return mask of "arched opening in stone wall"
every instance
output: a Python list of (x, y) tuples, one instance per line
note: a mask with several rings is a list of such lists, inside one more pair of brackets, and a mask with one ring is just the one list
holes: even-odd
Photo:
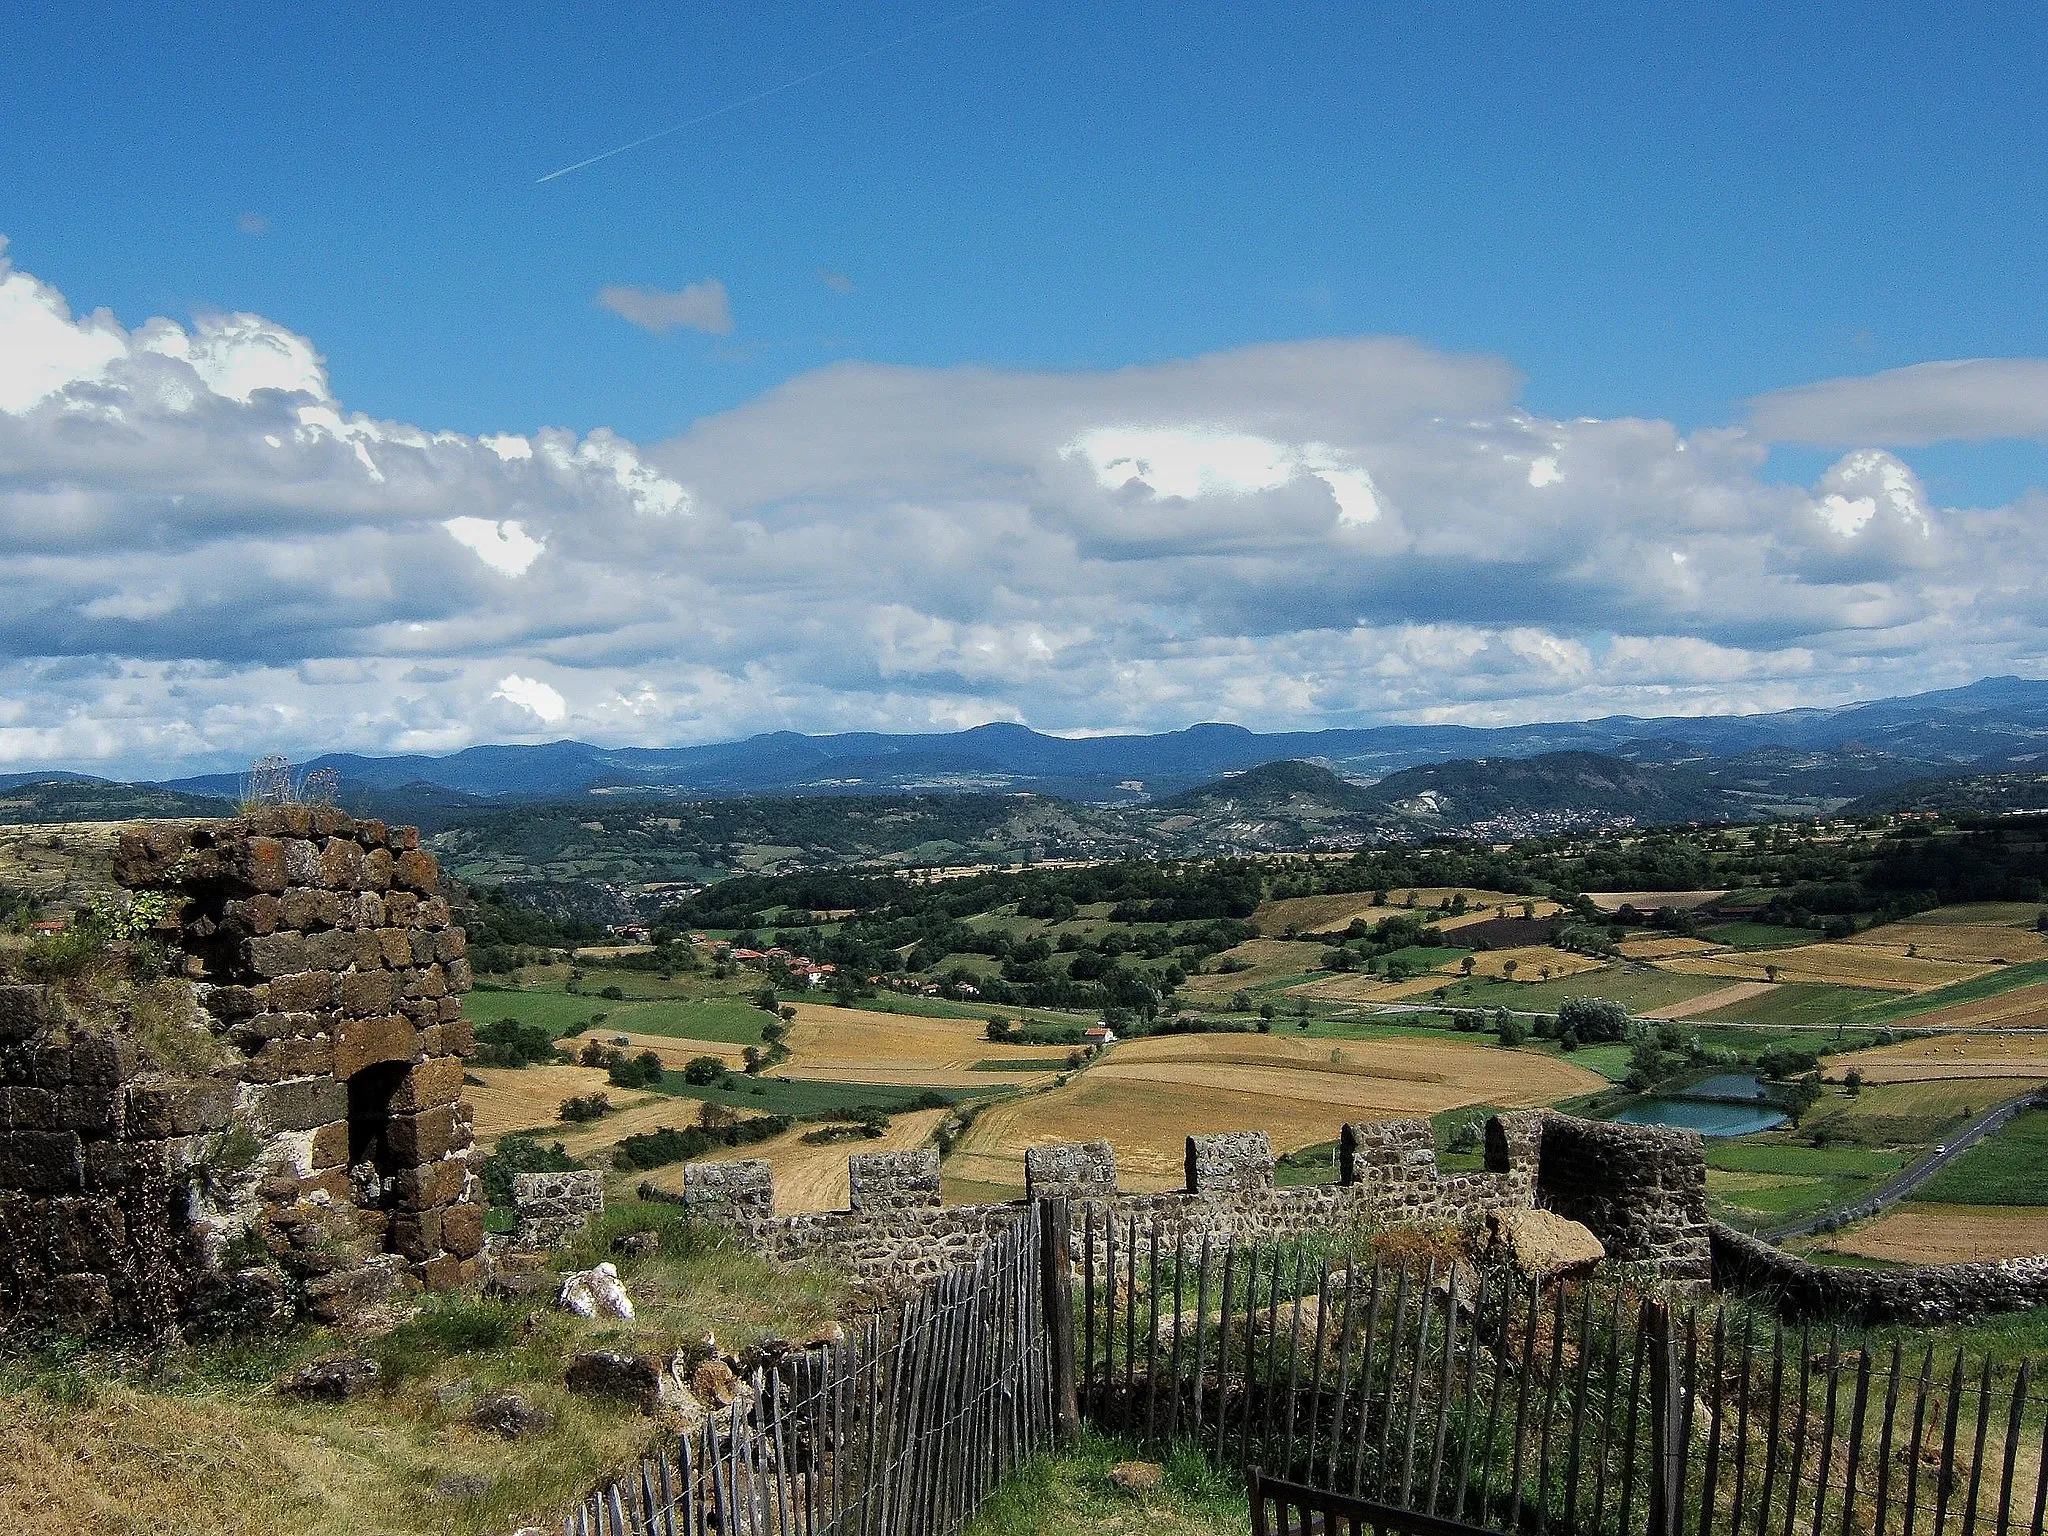
[[(349, 1165), (357, 1184), (356, 1203), (369, 1209), (384, 1205), (383, 1186), (401, 1170), (401, 1160), (392, 1144), (391, 1108), (394, 1097), (407, 1076), (407, 1062), (376, 1062), (363, 1066), (347, 1079), (349, 1152)], [(376, 1187), (369, 1186), (374, 1176)]]

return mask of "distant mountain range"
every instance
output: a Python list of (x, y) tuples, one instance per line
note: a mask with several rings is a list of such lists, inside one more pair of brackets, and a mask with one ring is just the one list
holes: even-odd
[[(578, 742), (473, 748), (443, 757), (330, 754), (300, 766), (335, 770), (345, 809), (419, 824), (430, 833), (477, 826), (516, 807), (558, 803), (575, 819), (623, 825), (628, 809), (720, 800), (1039, 796), (1068, 803), (1073, 836), (1096, 850), (1290, 846), (1448, 832), (1509, 836), (1595, 824), (1675, 822), (1930, 806), (1992, 811), (2040, 801), (2048, 768), (2048, 682), (2009, 677), (1909, 697), (1757, 715), (1609, 719), (1506, 727), (1401, 726), (1277, 734), (1212, 723), (1160, 735), (1062, 739), (1004, 723), (933, 735), (776, 733), (701, 747), (608, 749)], [(214, 774), (137, 787), (64, 772), (0, 774), (0, 823), (215, 813), (242, 791), (238, 774)], [(828, 809), (761, 806), (737, 822), (715, 816), (723, 843), (778, 842), (769, 823), (828, 825)], [(1044, 816), (1017, 818), (993, 802), (983, 820), (990, 829), (1029, 822), (1033, 848), (1047, 843)]]

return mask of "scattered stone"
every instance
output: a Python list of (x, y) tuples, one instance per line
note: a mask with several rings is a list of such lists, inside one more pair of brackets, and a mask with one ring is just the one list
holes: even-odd
[(690, 1377), (689, 1386), (695, 1397), (714, 1408), (727, 1406), (739, 1397), (741, 1390), (739, 1377), (730, 1365), (721, 1358), (714, 1357), (703, 1361), (696, 1366)]
[(376, 1361), (363, 1356), (342, 1356), (311, 1363), (294, 1372), (279, 1384), (278, 1390), (289, 1395), (315, 1400), (342, 1401), (355, 1398), (376, 1385), (382, 1373)]
[(563, 1278), (556, 1305), (586, 1319), (607, 1316), (629, 1321), (634, 1317), (633, 1305), (618, 1277), (615, 1266), (606, 1261), (587, 1271), (571, 1272)]
[(471, 1423), (512, 1441), (535, 1434), (542, 1433), (552, 1427), (553, 1417), (544, 1410), (537, 1408), (516, 1392), (501, 1390), (487, 1395), (478, 1402), (471, 1415)]
[(435, 1491), (438, 1497), (452, 1501), (468, 1501), (484, 1497), (490, 1490), (490, 1479), (478, 1474), (466, 1473), (444, 1475), (437, 1483)]
[(660, 1251), (660, 1233), (651, 1230), (622, 1234), (614, 1239), (612, 1246), (614, 1252), (627, 1257), (644, 1257)]
[(742, 1374), (750, 1374), (757, 1369), (772, 1368), (788, 1355), (794, 1347), (788, 1340), (770, 1337), (742, 1349), (737, 1358), (737, 1369)]
[(1147, 1493), (1159, 1490), (1164, 1484), (1164, 1472), (1161, 1464), (1139, 1461), (1117, 1463), (1109, 1470), (1108, 1479), (1113, 1486), (1125, 1492)]
[(600, 1350), (580, 1352), (572, 1358), (565, 1374), (565, 1381), (570, 1390), (587, 1395), (615, 1397), (632, 1401), (650, 1414), (661, 1406), (662, 1382), (666, 1373), (658, 1361), (642, 1355)]
[(844, 1343), (847, 1337), (845, 1329), (837, 1320), (824, 1322), (804, 1337), (801, 1348), (816, 1349), (835, 1347)]

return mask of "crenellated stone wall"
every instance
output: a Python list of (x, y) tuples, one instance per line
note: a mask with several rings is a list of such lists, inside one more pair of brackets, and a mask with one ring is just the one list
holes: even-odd
[[(149, 823), (124, 829), (110, 859), (118, 886), (169, 897), (170, 914), (157, 933), (183, 986), (160, 987), (148, 1016), (97, 1018), (58, 988), (0, 988), (0, 1315), (165, 1331), (208, 1311), (305, 1308), (333, 1319), (398, 1286), (453, 1287), (475, 1278), (483, 1237), (481, 1191), (469, 1168), (471, 1113), (462, 1096), (463, 1058), (474, 1046), (460, 998), (471, 982), (464, 937), (439, 892), (439, 869), (412, 829), (352, 818), (328, 807), (280, 806), (228, 821)], [(166, 996), (191, 1017), (163, 1018)]]
[[(1284, 1239), (1355, 1221), (1378, 1225), (1478, 1223), (1489, 1212), (1535, 1208), (1546, 1186), (1576, 1195), (1581, 1217), (1615, 1256), (1646, 1261), (1676, 1281), (1703, 1278), (1704, 1210), (1692, 1198), (1705, 1184), (1684, 1174), (1684, 1163), (1705, 1167), (1699, 1137), (1586, 1122), (1540, 1110), (1506, 1113), (1489, 1121), (1485, 1171), (1439, 1174), (1429, 1123), (1420, 1120), (1345, 1125), (1340, 1148), (1338, 1184), (1275, 1188), (1273, 1154), (1264, 1132), (1188, 1137), (1186, 1190), (1150, 1195), (1117, 1192), (1114, 1153), (1105, 1141), (1029, 1148), (1024, 1159), (1028, 1198), (1057, 1193), (1074, 1201), (1073, 1246), (1078, 1258), (1090, 1219), (1100, 1234), (1105, 1218), (1147, 1243), (1155, 1230), (1164, 1244)], [(1022, 1204), (940, 1206), (935, 1153), (879, 1154), (873, 1172), (851, 1169), (854, 1210), (774, 1217), (766, 1164), (754, 1162), (743, 1179), (749, 1204), (732, 1199), (735, 1163), (696, 1163), (685, 1168), (683, 1202), (704, 1217), (734, 1223), (761, 1252), (783, 1260), (825, 1257), (864, 1279), (895, 1284), (922, 1282), (970, 1258), (1021, 1215)], [(1604, 1203), (1592, 1199), (1602, 1148), (1611, 1143), (1630, 1177), (1656, 1176), (1644, 1191), (1616, 1192)]]

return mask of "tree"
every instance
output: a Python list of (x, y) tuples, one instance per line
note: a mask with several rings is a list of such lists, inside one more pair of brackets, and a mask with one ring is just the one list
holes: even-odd
[(738, 1114), (728, 1106), (708, 1100), (701, 1103), (697, 1122), (700, 1129), (714, 1133), (721, 1132), (738, 1122)]
[(1499, 1045), (1510, 1048), (1521, 1046), (1528, 1037), (1527, 1025), (1522, 1019), (1503, 1010), (1496, 1018), (1495, 1031)]
[(1229, 1006), (1231, 1012), (1252, 1012), (1252, 1001), (1248, 992), (1244, 990), (1239, 990), (1232, 997)]
[(1463, 976), (1470, 977), (1476, 966), (1476, 956), (1468, 952), (1460, 961), (1460, 971)]
[(1805, 1113), (1809, 1112), (1822, 1096), (1822, 1086), (1818, 1072), (1811, 1072), (1779, 1090), (1777, 1095), (1787, 1112), (1793, 1127), (1799, 1127)]
[(747, 1074), (752, 1075), (758, 1074), (762, 1068), (764, 1059), (761, 1051), (757, 1047), (749, 1045), (743, 1048), (742, 1052), (744, 1069)]
[(1775, 964), (1767, 963), (1764, 967), (1768, 983), (1776, 984), (1780, 968)]
[(1568, 1031), (1582, 1042), (1611, 1042), (1628, 1039), (1632, 1028), (1630, 1016), (1624, 1005), (1609, 999), (1586, 997), (1569, 998), (1560, 1006), (1557, 1016), (1557, 1029), (1560, 1037)]
[(773, 1014), (778, 1011), (777, 997), (774, 987), (770, 985), (765, 985), (756, 992), (754, 999), (755, 1006)]
[(778, 1015), (785, 1025), (793, 1023), (796, 1017), (796, 1008), (792, 1005), (783, 1005), (778, 1011)]
[(1844, 1076), (1844, 1084), (1846, 1092), (1851, 1096), (1856, 1096), (1860, 1094), (1864, 1080), (1861, 1070), (1857, 1068), (1850, 1068)]
[(717, 1082), (725, 1075), (726, 1069), (723, 1060), (719, 1057), (707, 1055), (691, 1058), (686, 1064), (683, 1070), (684, 1081), (691, 1086), (708, 1086)]
[(1503, 977), (1512, 982), (1515, 973), (1519, 967), (1519, 962), (1512, 958), (1503, 961), (1502, 968)]
[(1001, 1043), (1008, 1041), (1012, 1027), (1010, 1020), (1001, 1016), (990, 1016), (986, 1022), (985, 1036), (990, 1042)]

